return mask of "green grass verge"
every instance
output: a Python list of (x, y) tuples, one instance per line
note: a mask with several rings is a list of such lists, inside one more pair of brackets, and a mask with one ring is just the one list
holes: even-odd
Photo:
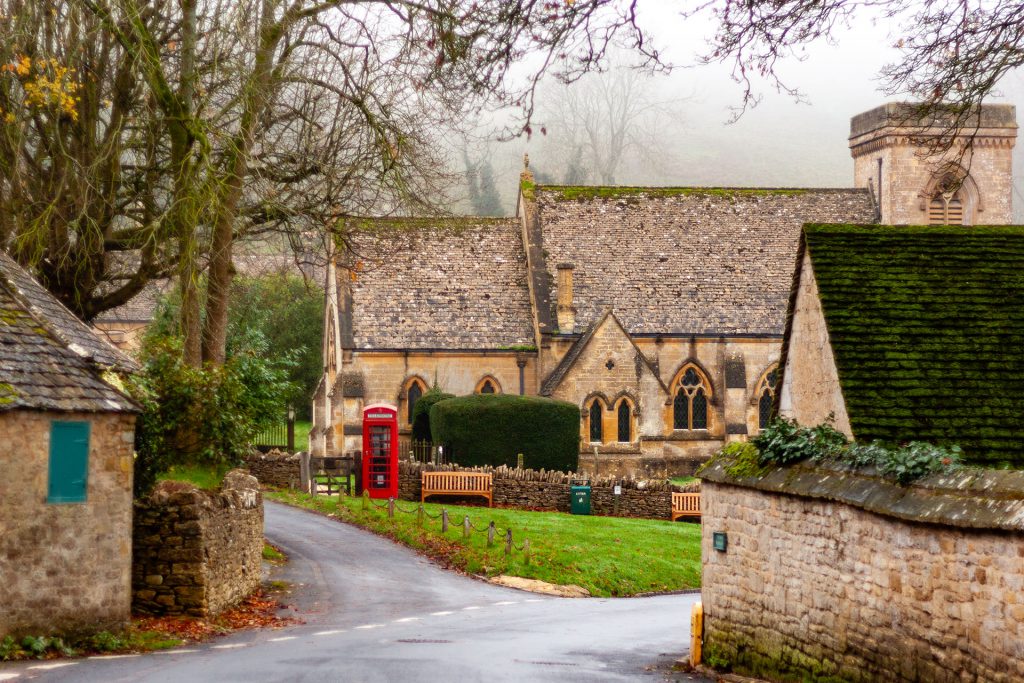
[(176, 465), (166, 472), (158, 476), (158, 480), (182, 481), (191, 483), (203, 489), (214, 490), (219, 487), (225, 474), (230, 469), (227, 465), (219, 467), (207, 465)]
[(76, 638), (63, 638), (55, 636), (31, 635), (16, 639), (10, 636), (0, 639), (0, 661), (34, 659), (45, 659), (62, 656), (71, 657), (90, 654), (136, 653), (169, 649), (181, 645), (184, 641), (165, 632), (145, 629), (133, 625), (123, 631), (116, 633), (104, 631), (88, 636)]
[[(665, 521), (586, 516), (507, 509), (453, 506), (428, 503), (423, 506), (429, 515), (439, 515), (443, 506), (447, 509), (452, 523), (446, 535), (441, 532), (441, 520), (427, 518), (424, 528), (417, 527), (417, 514), (396, 513), (396, 520), (388, 520), (386, 511), (372, 505), (363, 511), (361, 497), (312, 497), (298, 492), (267, 492), (267, 498), (329, 514), (416, 548), (461, 571), (487, 576), (508, 575), (539, 580), (558, 585), (578, 584), (597, 596), (623, 596), (697, 588), (701, 584), (700, 525)], [(475, 527), (484, 528), (493, 520), (502, 533), (511, 527), (516, 546), (529, 538), (532, 558), (528, 563), (521, 551), (515, 551), (505, 558), (502, 539), (497, 539), (493, 548), (487, 548), (485, 533), (473, 532), (468, 540), (462, 537), (462, 518), (468, 514)], [(414, 510), (418, 503), (399, 501), (404, 510)]]
[(262, 558), (270, 562), (282, 564), (287, 561), (287, 556), (278, 548), (265, 540), (262, 551)]
[(311, 422), (307, 421), (297, 421), (295, 423), (295, 447), (296, 451), (306, 451), (309, 447), (309, 434), (311, 430)]
[(679, 486), (683, 486), (691, 483), (697, 480), (697, 478), (691, 476), (689, 477), (674, 477), (670, 479), (671, 484)]

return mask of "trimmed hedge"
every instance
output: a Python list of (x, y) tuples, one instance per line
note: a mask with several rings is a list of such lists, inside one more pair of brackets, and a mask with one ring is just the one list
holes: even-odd
[(455, 398), (455, 394), (444, 393), (435, 387), (426, 392), (416, 403), (413, 409), (413, 421), (412, 430), (414, 439), (421, 440), (432, 441), (432, 435), (430, 423), (430, 411), (433, 405), (444, 400)]
[(526, 466), (532, 469), (575, 471), (578, 465), (580, 409), (571, 403), (538, 397), (503, 394), (482, 394), (449, 399), (434, 404), (430, 412), (430, 424), (435, 443), (443, 444), (449, 460), (463, 466), (500, 465), (516, 466), (518, 453), (523, 453)]

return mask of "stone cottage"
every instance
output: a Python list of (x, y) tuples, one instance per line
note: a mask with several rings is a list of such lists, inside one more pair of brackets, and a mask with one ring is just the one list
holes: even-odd
[(0, 492), (0, 635), (30, 633), (37, 634), (116, 626), (127, 621), (130, 611), (133, 440), (136, 405), (115, 386), (117, 374), (137, 371), (135, 363), (102, 340), (39, 285), (12, 259), (0, 250), (0, 463), (3, 467)]
[(1020, 424), (1024, 402), (1024, 226), (899, 226), (807, 225), (800, 241), (791, 308), (784, 339), (780, 413), (808, 426), (832, 419), (839, 430), (866, 443), (876, 439), (892, 443), (911, 440), (960, 445), (970, 460), (1013, 466), (1024, 465), (1024, 437)]
[(892, 103), (852, 118), (850, 141), (856, 186), (838, 189), (537, 186), (528, 168), (522, 174), (516, 217), (505, 219), (457, 218), (366, 219), (348, 221), (344, 244), (328, 266), (324, 327), (324, 375), (314, 399), (313, 453), (330, 453), (360, 447), (360, 407), (379, 400), (399, 405), (406, 434), (416, 400), (433, 385), (453, 394), (504, 392), (550, 396), (580, 407), (581, 468), (600, 466), (601, 472), (658, 476), (688, 473), (726, 441), (746, 438), (764, 426), (772, 411), (791, 278), (802, 225), (821, 222), (1010, 223), (1010, 163), (1017, 128), (1013, 106), (985, 106), (971, 148), (929, 155), (925, 146), (938, 130), (907, 124), (912, 108)]

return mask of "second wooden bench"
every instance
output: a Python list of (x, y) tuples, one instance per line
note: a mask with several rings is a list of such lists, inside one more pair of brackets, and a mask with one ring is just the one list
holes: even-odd
[(492, 474), (477, 472), (421, 472), (421, 502), (431, 495), (481, 496), (488, 501), (488, 507), (492, 506), (492, 495), (493, 485)]

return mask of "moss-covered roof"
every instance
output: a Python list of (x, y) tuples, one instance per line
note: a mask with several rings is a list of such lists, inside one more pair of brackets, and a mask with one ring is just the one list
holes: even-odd
[(814, 271), (852, 430), (858, 440), (910, 441), (918, 440), (961, 445), (970, 461), (1024, 465), (1024, 226), (877, 226), (817, 224), (804, 227), (805, 243)]
[[(536, 188), (548, 197), (567, 201), (637, 197), (653, 198), (658, 197), (691, 196), (691, 195), (727, 198), (750, 196), (791, 196), (804, 194), (813, 190), (806, 188), (759, 188), (737, 187), (677, 187), (657, 186), (653, 187), (631, 186), (589, 186), (543, 185)], [(534, 189), (531, 182), (529, 189)], [(524, 183), (523, 190), (527, 189)]]

